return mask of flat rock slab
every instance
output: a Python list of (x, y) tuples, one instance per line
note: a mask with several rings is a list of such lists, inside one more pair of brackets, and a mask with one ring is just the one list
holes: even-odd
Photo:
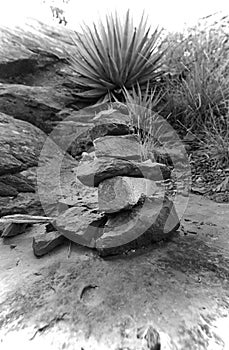
[(141, 163), (139, 162), (132, 161), (121, 159), (106, 157), (100, 158), (94, 158), (94, 160), (89, 159), (89, 161), (81, 161), (76, 169), (77, 178), (85, 185), (93, 187), (97, 187), (100, 183), (106, 179), (118, 176), (143, 177), (154, 181), (160, 181), (164, 179), (168, 179), (171, 173), (169, 169), (166, 165), (158, 163), (153, 162), (150, 160)]
[(121, 176), (118, 176), (105, 180), (99, 184), (98, 191), (98, 196), (99, 210), (108, 213), (113, 213), (118, 212), (122, 210), (130, 209), (138, 203), (142, 199), (146, 197), (152, 197), (163, 196), (163, 190), (157, 186), (155, 182), (144, 178), (138, 178)]
[(115, 158), (131, 160), (140, 161), (142, 160), (143, 153), (142, 146), (140, 143), (139, 137), (136, 135), (126, 135), (122, 136), (107, 136), (99, 138), (94, 140), (95, 152), (96, 157), (111, 157)]
[(99, 112), (93, 119), (92, 122), (96, 125), (90, 130), (90, 134), (93, 141), (97, 138), (109, 135), (125, 135), (130, 134), (132, 130), (131, 125), (131, 120), (129, 116), (125, 114), (123, 114), (118, 111), (114, 109), (110, 109), (108, 110)]
[(83, 206), (74, 207), (67, 210), (62, 214), (53, 222), (53, 226), (63, 235), (67, 238), (75, 243), (88, 247), (93, 248), (95, 247), (95, 241), (97, 237), (101, 235), (99, 227), (103, 223), (104, 219), (103, 215), (95, 209), (89, 209)]
[(180, 223), (173, 204), (168, 198), (162, 198), (151, 199), (147, 198), (144, 203), (130, 210), (111, 215), (104, 226), (103, 233), (96, 241), (96, 248), (101, 255), (106, 255), (117, 254), (129, 249), (136, 249), (143, 246), (147, 246), (153, 242), (157, 242), (169, 237), (172, 233), (178, 229)]
[(34, 254), (36, 257), (40, 257), (50, 252), (58, 246), (64, 243), (66, 239), (63, 235), (56, 231), (51, 231), (53, 232), (48, 232), (44, 234), (42, 234), (33, 238), (33, 241), (32, 246)]

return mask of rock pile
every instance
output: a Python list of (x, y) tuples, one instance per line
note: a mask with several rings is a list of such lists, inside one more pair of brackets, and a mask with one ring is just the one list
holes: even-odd
[(150, 160), (143, 161), (142, 145), (137, 135), (133, 133), (130, 117), (115, 110), (111, 109), (99, 113), (93, 120), (94, 125), (90, 132), (94, 145), (94, 152), (84, 155), (77, 169), (77, 177), (84, 185), (98, 188), (98, 207), (89, 209), (81, 207), (74, 207), (67, 210), (56, 219), (54, 224), (59, 232), (72, 241), (98, 250), (101, 255), (114, 254), (127, 249), (132, 249), (162, 240), (167, 237), (179, 227), (179, 220), (172, 202), (165, 194), (164, 190), (156, 183), (170, 178), (170, 171), (166, 165), (154, 162)]
[(92, 201), (75, 201), (64, 206), (63, 210), (49, 217), (28, 215), (24, 213), (10, 216), (5, 216), (0, 219), (0, 225), (2, 225), (2, 237), (6, 239), (24, 232), (30, 226), (34, 224), (46, 225), (41, 234), (35, 236), (33, 240), (33, 253), (38, 257), (46, 254), (59, 245), (69, 240), (81, 245), (95, 249), (103, 256), (120, 253), (127, 250), (136, 249), (167, 238), (179, 227), (179, 220), (172, 202), (166, 195), (164, 187), (158, 184), (170, 178), (170, 170), (166, 165), (149, 160), (144, 160), (142, 147), (139, 137), (134, 133), (129, 116), (114, 109), (100, 111), (91, 121), (89, 131), (93, 144), (94, 150), (89, 154), (85, 152), (77, 168), (77, 178), (75, 182), (80, 181), (84, 187), (90, 189), (95, 197)]

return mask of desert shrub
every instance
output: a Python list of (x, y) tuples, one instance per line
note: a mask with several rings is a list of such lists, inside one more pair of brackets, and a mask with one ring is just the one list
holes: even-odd
[(151, 85), (155, 85), (160, 77), (164, 74), (162, 67), (162, 58), (167, 48), (161, 48), (159, 44), (161, 32), (158, 28), (151, 33), (151, 27), (147, 25), (147, 20), (143, 14), (138, 26), (134, 27), (133, 21), (128, 10), (123, 22), (117, 14), (106, 16), (106, 22), (104, 25), (101, 20), (96, 26), (95, 23), (92, 29), (85, 25), (82, 28), (82, 34), (76, 33), (74, 39), (76, 50), (76, 54), (71, 56), (70, 62), (73, 73), (73, 79), (78, 90), (76, 96), (93, 101), (103, 101), (117, 99), (122, 101), (123, 95), (123, 88), (130, 89), (138, 83), (141, 89), (145, 90), (148, 80)]
[(170, 49), (167, 52), (164, 58), (164, 64), (168, 73), (166, 78), (163, 82), (164, 91), (166, 92), (166, 97), (163, 102), (166, 103), (166, 115), (171, 114), (171, 120), (175, 123), (179, 122), (186, 128), (196, 130), (202, 127), (212, 114), (216, 118), (227, 115), (229, 96), (229, 21), (228, 17), (219, 18), (214, 21), (215, 17), (211, 16), (201, 21), (194, 28), (188, 28), (182, 33), (168, 34), (165, 40), (166, 46), (169, 44)]
[(210, 161), (213, 169), (223, 169), (229, 167), (229, 113), (225, 116), (221, 118), (215, 118), (212, 110), (209, 118), (206, 122), (206, 124), (203, 129), (203, 136), (200, 146), (201, 151), (205, 154)]
[(159, 139), (160, 139), (160, 128), (158, 124), (160, 125), (160, 116), (158, 112), (160, 112), (160, 103), (163, 97), (163, 92), (156, 87), (151, 88), (149, 82), (143, 92), (142, 90), (139, 84), (138, 84), (129, 91), (124, 88), (124, 94), (125, 104), (129, 111), (132, 120), (132, 124), (136, 132), (139, 136), (142, 144), (143, 154), (143, 160), (149, 159), (149, 154), (155, 149), (161, 146)]

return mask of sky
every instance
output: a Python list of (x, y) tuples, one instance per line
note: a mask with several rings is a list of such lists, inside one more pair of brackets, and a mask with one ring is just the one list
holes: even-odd
[[(225, 14), (229, 14), (229, 0), (194, 0), (190, 1), (180, 0), (142, 0), (136, 1), (132, 0), (117, 0), (113, 1), (101, 0), (92, 1), (82, 0), (69, 0), (69, 3), (66, 7), (68, 26), (77, 30), (84, 20), (88, 24), (97, 21), (98, 16), (102, 17), (108, 12), (112, 12), (117, 10), (121, 17), (129, 7), (133, 16), (137, 23), (143, 11), (148, 15), (149, 21), (152, 27), (160, 26), (172, 31), (182, 30), (184, 24), (190, 25), (195, 24), (198, 18), (221, 11)], [(25, 22), (26, 17), (34, 17), (43, 20), (47, 22), (56, 23), (52, 18), (49, 6), (51, 2), (58, 4), (59, 2), (63, 8), (63, 0), (46, 0), (46, 4), (41, 0), (0, 0), (0, 24), (7, 25), (12, 25)]]

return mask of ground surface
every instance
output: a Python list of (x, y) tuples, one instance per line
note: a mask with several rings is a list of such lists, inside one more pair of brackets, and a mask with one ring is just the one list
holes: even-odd
[(163, 242), (147, 249), (114, 258), (101, 259), (93, 252), (85, 248), (66, 245), (57, 249), (49, 255), (39, 259), (35, 258), (31, 250), (32, 236), (41, 229), (39, 225), (23, 234), (0, 243), (0, 349), (22, 348), (27, 349), (70, 349), (74, 350), (103, 349), (127, 350), (142, 349), (142, 340), (138, 337), (141, 327), (146, 328), (150, 323), (160, 333), (162, 349), (229, 349), (229, 242), (228, 238), (229, 226), (228, 204), (216, 203), (199, 196), (191, 195), (189, 205), (184, 218), (180, 232), (168, 242)]

